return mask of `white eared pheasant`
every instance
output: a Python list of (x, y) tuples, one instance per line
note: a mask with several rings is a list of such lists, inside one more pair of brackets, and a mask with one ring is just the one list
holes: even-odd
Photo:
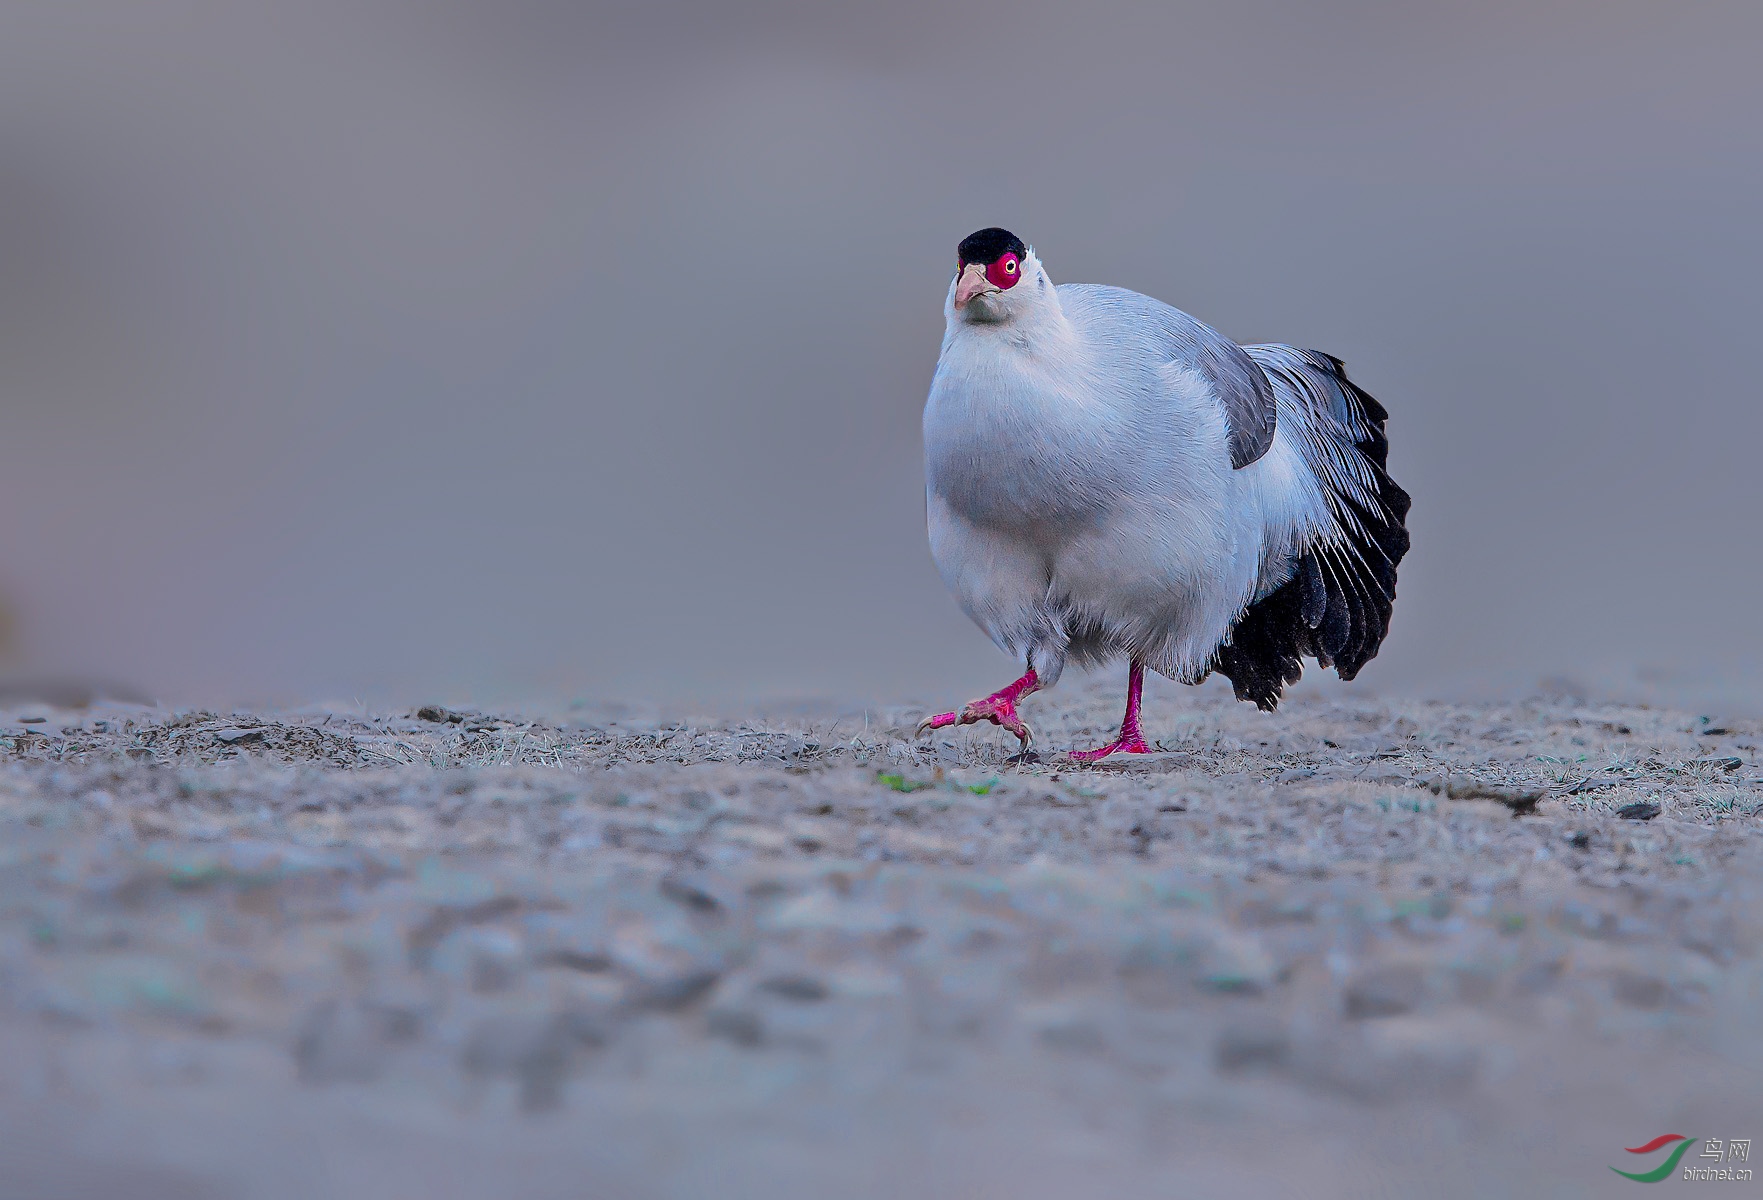
[(1088, 666), (1125, 656), (1130, 664), (1125, 717), (1114, 742), (1070, 756), (1080, 761), (1147, 749), (1138, 721), (1144, 670), (1194, 684), (1216, 671), (1232, 680), (1237, 697), (1271, 711), (1308, 656), (1350, 680), (1377, 651), (1388, 630), (1399, 563), (1406, 552), (1409, 497), (1386, 473), (1385, 409), (1347, 379), (1339, 359), (1278, 344), (1241, 346), (1181, 311), (1142, 295), (1104, 285), (1052, 284), (1034, 252), (1009, 231), (990, 227), (963, 240), (945, 306), (946, 332), (924, 414), (929, 541), (938, 570), (966, 613), (1003, 649), (1026, 664), (1022, 678), (959, 711), (930, 716), (918, 731), (989, 720), (1016, 735), (1026, 755), (1033, 735), (1016, 710), (1026, 695), (1054, 684), (1069, 661)]

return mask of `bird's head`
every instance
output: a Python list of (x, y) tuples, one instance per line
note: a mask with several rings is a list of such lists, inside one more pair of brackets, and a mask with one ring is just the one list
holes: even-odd
[(1036, 301), (1047, 288), (1045, 276), (1031, 249), (1007, 229), (992, 227), (971, 234), (959, 244), (957, 273), (950, 293), (951, 316), (969, 322), (1003, 323)]

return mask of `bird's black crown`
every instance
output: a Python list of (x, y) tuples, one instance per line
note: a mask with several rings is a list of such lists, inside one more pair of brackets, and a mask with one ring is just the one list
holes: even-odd
[(958, 259), (960, 264), (978, 263), (988, 265), (996, 261), (1004, 254), (1013, 252), (1020, 261), (1027, 256), (1027, 247), (1018, 237), (1009, 231), (998, 227), (991, 227), (975, 232), (961, 241), (958, 248)]

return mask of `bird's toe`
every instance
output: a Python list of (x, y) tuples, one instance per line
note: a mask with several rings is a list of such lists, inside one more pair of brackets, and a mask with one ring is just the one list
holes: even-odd
[(959, 718), (957, 713), (948, 713), (927, 715), (916, 727), (913, 735), (915, 739), (930, 731), (948, 726), (956, 723)]
[(1067, 752), (1067, 756), (1071, 761), (1079, 763), (1093, 763), (1123, 749), (1121, 742), (1115, 741), (1094, 749), (1084, 750), (1075, 749)]

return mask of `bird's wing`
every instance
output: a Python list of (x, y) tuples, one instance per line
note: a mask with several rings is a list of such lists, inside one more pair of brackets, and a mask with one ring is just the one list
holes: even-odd
[(1252, 345), (1243, 348), (1271, 384), (1278, 405), (1282, 447), (1275, 459), (1295, 458), (1281, 484), (1282, 496), (1265, 498), (1264, 507), (1283, 527), (1269, 531), (1281, 551), (1264, 565), (1264, 585), (1219, 652), (1216, 668), (1232, 680), (1239, 697), (1272, 709), (1285, 683), (1297, 681), (1305, 654), (1350, 680), (1376, 652), (1387, 632), (1395, 594), (1397, 567), (1410, 545), (1404, 521), (1411, 500), (1386, 472), (1385, 408), (1347, 378), (1341, 361), (1319, 352), (1278, 345)]
[(1211, 387), (1225, 418), (1232, 466), (1238, 470), (1262, 458), (1274, 442), (1278, 417), (1275, 393), (1269, 379), (1244, 348), (1192, 316), (1152, 298), (1125, 289), (1091, 284), (1064, 284), (1058, 290), (1070, 313), (1079, 314), (1102, 336), (1123, 337), (1148, 354), (1200, 377)]
[(1202, 374), (1213, 384), (1226, 420), (1232, 468), (1240, 469), (1262, 458), (1273, 443), (1277, 428), (1278, 414), (1275, 392), (1266, 374), (1244, 348), (1188, 315), (1169, 309), (1180, 321), (1168, 320), (1165, 324), (1179, 359)]

